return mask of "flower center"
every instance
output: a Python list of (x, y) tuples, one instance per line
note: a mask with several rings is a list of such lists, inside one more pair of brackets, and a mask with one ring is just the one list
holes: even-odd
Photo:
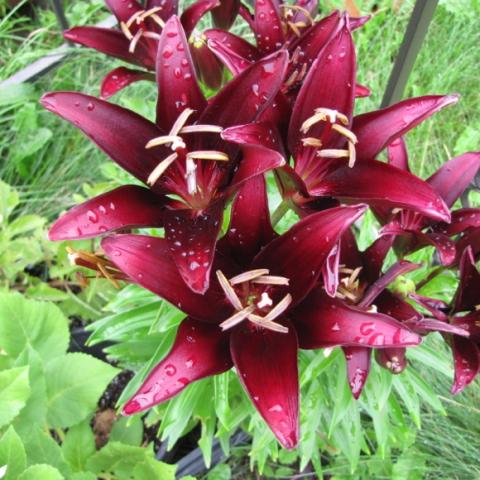
[[(158, 24), (162, 28), (164, 28), (165, 24), (161, 18), (157, 14), (163, 7), (155, 7), (148, 10), (139, 10), (132, 15), (126, 22), (121, 22), (120, 26), (123, 33), (130, 42), (129, 49), (129, 53), (134, 53), (136, 47), (141, 37), (151, 38), (159, 40), (161, 36), (156, 33), (147, 31), (145, 28), (144, 23), (147, 18), (150, 18)], [(131, 28), (134, 23), (140, 26), (134, 35), (132, 32)]]
[(178, 159), (185, 159), (185, 172), (184, 176), (187, 184), (187, 190), (190, 195), (197, 193), (197, 169), (196, 160), (228, 161), (229, 157), (225, 153), (214, 150), (200, 150), (188, 152), (186, 144), (180, 134), (197, 133), (220, 133), (223, 131), (222, 127), (211, 125), (195, 125), (185, 126), (188, 119), (195, 111), (188, 108), (182, 112), (174, 123), (169, 133), (165, 135), (154, 138), (147, 143), (145, 147), (147, 149), (162, 145), (169, 146), (173, 153), (164, 158), (154, 169), (150, 174), (147, 180), (147, 184), (151, 186), (155, 184), (168, 168), (172, 164)]
[(224, 331), (231, 328), (247, 319), (254, 325), (270, 330), (282, 333), (288, 333), (288, 328), (274, 321), (287, 310), (292, 301), (292, 297), (288, 292), (275, 306), (272, 297), (278, 296), (278, 289), (289, 285), (289, 279), (285, 277), (269, 275), (269, 269), (255, 269), (240, 274), (228, 279), (224, 275), (219, 269), (216, 273), (218, 280), (228, 300), (235, 309), (235, 313), (220, 324), (220, 328)]
[(342, 276), (340, 280), (338, 288), (335, 297), (356, 304), (360, 301), (363, 296), (364, 290), (364, 286), (362, 286), (359, 279), (359, 275), (363, 267), (359, 267), (352, 269), (340, 265), (339, 272)]
[[(355, 144), (359, 141), (354, 133), (345, 126), (349, 124), (347, 116), (335, 110), (327, 108), (316, 108), (313, 115), (304, 121), (301, 127), (302, 133), (307, 134), (311, 127), (321, 122), (327, 123), (320, 138), (310, 137), (304, 137), (302, 140), (303, 145), (315, 148), (317, 156), (323, 158), (349, 158), (348, 165), (351, 169), (355, 164), (356, 156)], [(327, 141), (333, 129), (347, 140), (348, 145), (348, 149), (323, 149), (321, 148)]]
[[(285, 33), (287, 33), (289, 29), (299, 38), (302, 34), (302, 29), (314, 24), (314, 21), (309, 11), (299, 5), (281, 4), (280, 6)], [(294, 21), (294, 15), (298, 12), (304, 15), (307, 21), (306, 23), (304, 20)]]

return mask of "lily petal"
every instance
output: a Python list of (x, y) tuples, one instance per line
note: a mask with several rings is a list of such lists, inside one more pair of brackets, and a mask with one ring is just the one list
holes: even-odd
[(182, 277), (188, 286), (196, 293), (204, 294), (208, 288), (211, 269), (218, 235), (221, 227), (224, 203), (220, 200), (200, 212), (189, 209), (165, 211), (165, 230), (170, 249), (170, 253)]
[(462, 254), (460, 262), (460, 282), (456, 294), (454, 308), (454, 312), (468, 311), (472, 311), (476, 310), (476, 306), (480, 303), (480, 274), (476, 266), (476, 262), (474, 257), (472, 248), (468, 247)]
[(353, 397), (357, 400), (360, 396), (369, 374), (371, 363), (371, 349), (362, 347), (342, 347), (347, 363), (347, 375), (349, 384)]
[(270, 53), (281, 48), (285, 40), (283, 32), (283, 27), (277, 3), (273, 0), (254, 1), (254, 31), (258, 48), (261, 53), (266, 54)]
[(399, 137), (392, 142), (387, 146), (388, 162), (392, 165), (403, 170), (410, 172), (408, 160), (408, 154), (405, 141), (403, 137)]
[(147, 0), (146, 7), (147, 10), (157, 7), (162, 7), (162, 9), (157, 13), (161, 19), (167, 22), (170, 17), (177, 14), (178, 10), (178, 0)]
[(367, 86), (356, 83), (355, 86), (355, 98), (363, 98), (368, 97), (371, 95), (371, 91)]
[(356, 116), (353, 121), (353, 130), (359, 140), (356, 146), (357, 162), (372, 160), (387, 146), (426, 119), (441, 109), (458, 101), (459, 95), (447, 95), (445, 96), (427, 96), (408, 99), (386, 108)]
[(339, 346), (349, 346), (379, 348), (410, 346), (419, 344), (422, 338), (392, 318), (384, 314), (369, 312), (353, 306), (348, 305), (338, 299), (329, 297), (318, 286), (300, 305), (289, 313), (297, 331), (301, 348), (312, 349)]
[(153, 69), (155, 61), (146, 45), (140, 38), (134, 53), (129, 52), (130, 41), (124, 35), (121, 31), (108, 28), (94, 27), (87, 27), (74, 27), (68, 30), (63, 33), (64, 38), (71, 41), (96, 50), (108, 55), (136, 65), (144, 66), (149, 69)]
[(78, 128), (119, 165), (142, 181), (146, 183), (149, 175), (159, 162), (162, 156), (158, 149), (146, 151), (145, 146), (148, 141), (163, 134), (161, 130), (152, 123), (132, 111), (94, 97), (74, 92), (55, 92), (44, 94), (40, 101), (45, 108), (73, 124)]
[(339, 241), (343, 232), (365, 212), (366, 207), (362, 205), (339, 207), (312, 214), (302, 219), (285, 233), (268, 244), (256, 257), (253, 264), (257, 268), (269, 268), (272, 274), (286, 277), (290, 279), (289, 292), (293, 298), (294, 303), (298, 303), (306, 296), (316, 283), (320, 275), (324, 263), (335, 244)]
[(388, 348), (386, 349), (379, 349), (375, 350), (375, 357), (378, 364), (393, 374), (399, 374), (403, 372), (407, 366), (408, 362), (406, 358), (406, 348)]
[(227, 68), (234, 76), (238, 75), (240, 73), (248, 67), (252, 62), (246, 59), (230, 48), (224, 43), (220, 42), (215, 39), (210, 39), (208, 42), (208, 47), (218, 58)]
[(422, 334), (426, 334), (430, 332), (438, 332), (449, 333), (465, 337), (469, 337), (470, 333), (465, 329), (460, 326), (448, 323), (447, 322), (429, 318), (424, 318), (417, 322), (408, 322), (408, 326), (418, 333)]
[(452, 159), (441, 166), (427, 181), (441, 196), (445, 202), (447, 206), (451, 207), (462, 194), (474, 178), (480, 167), (480, 152), (471, 152), (459, 156)]
[(375, 305), (378, 311), (401, 322), (419, 322), (423, 317), (415, 308), (398, 295), (388, 290), (384, 290), (375, 300)]
[(207, 29), (204, 33), (207, 39), (216, 41), (218, 43), (223, 45), (241, 57), (251, 62), (259, 59), (262, 56), (255, 46), (243, 39), (243, 38), (226, 31), (218, 29)]
[(191, 108), (197, 112), (197, 116), (203, 111), (207, 103), (197, 81), (188, 43), (180, 21), (176, 16), (172, 16), (165, 25), (159, 40), (156, 67), (156, 74), (158, 87), (157, 108), (157, 124), (166, 131), (170, 129), (181, 112), (187, 108)]
[[(350, 118), (352, 113), (354, 101), (355, 69), (355, 50), (349, 29), (345, 25), (328, 43), (321, 51), (312, 65), (306, 77), (298, 94), (291, 116), (288, 134), (288, 147), (291, 152), (295, 152), (301, 141), (302, 136), (301, 127), (304, 122), (314, 114), (314, 108), (328, 108), (336, 110)], [(316, 138), (320, 137), (324, 124), (315, 124), (309, 131), (308, 135)], [(332, 134), (328, 143), (322, 147), (327, 148), (339, 138), (339, 134)]]
[(396, 208), (403, 207), (421, 213), (429, 218), (450, 221), (450, 213), (448, 208), (440, 197), (431, 186), (414, 175), (382, 162), (374, 161), (357, 164), (352, 168), (345, 165), (341, 166), (328, 175), (315, 187), (310, 190), (310, 194), (314, 196), (330, 196), (358, 201), (364, 201), (370, 204), (383, 206), (387, 205)]
[(341, 242), (340, 242), (334, 246), (328, 256), (322, 268), (322, 274), (324, 287), (326, 292), (329, 296), (334, 297), (337, 291), (339, 283), (339, 267), (341, 255)]
[(441, 223), (433, 226), (434, 230), (448, 236), (452, 236), (461, 233), (470, 228), (480, 227), (480, 209), (476, 208), (466, 208), (462, 209), (458, 209), (452, 212), (451, 223), (449, 224), (445, 223)]
[(53, 241), (87, 238), (98, 236), (110, 232), (125, 228), (148, 227), (159, 227), (163, 225), (163, 212), (166, 202), (166, 198), (157, 195), (145, 188), (133, 185), (126, 185), (100, 195), (72, 208), (55, 222), (49, 232), (49, 239)]
[(228, 317), (230, 310), (219, 289), (211, 288), (206, 295), (199, 295), (191, 291), (182, 279), (174, 262), (170, 255), (168, 241), (162, 238), (139, 235), (115, 235), (102, 240), (101, 246), (112, 262), (136, 283), (158, 295), (193, 317), (210, 323), (219, 321)]
[(188, 38), (195, 28), (197, 24), (204, 15), (216, 7), (220, 6), (220, 0), (197, 0), (184, 10), (181, 16), (181, 22), (185, 31), (187, 38)]
[(410, 293), (409, 297), (432, 314), (434, 318), (440, 321), (444, 322), (448, 322), (448, 316), (445, 312), (449, 308), (447, 304), (440, 300), (434, 298), (428, 297), (414, 293)]
[(180, 392), (191, 383), (200, 379), (227, 371), (232, 365), (229, 349), (228, 337), (218, 326), (206, 324), (187, 317), (180, 325), (172, 348), (165, 358), (152, 370), (136, 393), (132, 397), (123, 407), (122, 414), (131, 415), (143, 411), (171, 398)]
[(455, 373), (454, 382), (451, 389), (451, 393), (455, 395), (459, 393), (475, 379), (480, 370), (480, 352), (478, 346), (471, 340), (457, 336), (452, 336), (452, 350), (454, 361)]
[(395, 237), (392, 235), (385, 235), (378, 238), (362, 253), (364, 269), (362, 273), (366, 276), (370, 283), (376, 281), (380, 277), (382, 268), (386, 257), (392, 246)]
[(232, 26), (238, 14), (241, 2), (238, 0), (220, 0), (220, 5), (211, 11), (212, 16), (215, 26), (226, 31)]
[(221, 86), (223, 79), (223, 64), (211, 50), (206, 42), (203, 39), (198, 42), (191, 43), (190, 50), (200, 78), (203, 83), (210, 88), (216, 90)]
[(135, 82), (144, 80), (155, 81), (155, 77), (152, 73), (140, 70), (135, 70), (124, 67), (118, 67), (107, 74), (103, 80), (100, 90), (100, 95), (102, 99), (107, 99), (126, 87)]
[(135, 0), (131, 2), (126, 2), (122, 0), (105, 0), (105, 2), (110, 11), (113, 13), (119, 22), (127, 22), (132, 15), (141, 10), (142, 10), (142, 6)]
[(286, 324), (289, 329), (288, 333), (280, 333), (267, 330), (250, 329), (243, 326), (234, 330), (231, 336), (231, 354), (241, 382), (253, 403), (283, 447), (290, 449), (294, 448), (298, 442), (299, 421), (298, 417), (299, 403), (299, 394), (297, 360), (297, 354), (298, 344), (295, 329), (287, 322), (281, 322)]
[(268, 243), (275, 237), (275, 233), (271, 225), (268, 207), (268, 201), (265, 181), (262, 175), (258, 175), (242, 184), (232, 205), (230, 225), (228, 230), (221, 242), (227, 246), (230, 254), (237, 262), (240, 266), (246, 266), (250, 264), (256, 254)]

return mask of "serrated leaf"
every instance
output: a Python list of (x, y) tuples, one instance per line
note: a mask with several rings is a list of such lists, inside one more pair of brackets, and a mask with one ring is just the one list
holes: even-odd
[(30, 394), (30, 388), (28, 378), (29, 367), (19, 367), (6, 370), (0, 372), (0, 427), (10, 423), (19, 413), (25, 405)]
[(159, 461), (153, 458), (147, 458), (145, 461), (135, 466), (133, 470), (133, 475), (136, 480), (152, 479), (173, 480), (175, 479), (176, 466), (167, 464)]
[(95, 439), (89, 420), (87, 420), (70, 428), (66, 434), (62, 445), (62, 449), (65, 459), (69, 464), (71, 468), (74, 472), (80, 472), (85, 469), (87, 460), (96, 452)]
[(26, 215), (16, 218), (8, 227), (8, 233), (9, 237), (13, 238), (15, 236), (23, 234), (42, 227), (45, 223), (46, 219), (39, 216), (30, 214), (31, 215)]
[(115, 422), (109, 436), (109, 440), (133, 446), (140, 446), (143, 436), (143, 424), (140, 417), (122, 417), (117, 421)]
[(65, 477), (56, 469), (50, 465), (44, 464), (38, 464), (31, 466), (21, 474), (18, 478), (18, 480), (64, 480)]
[(27, 299), (17, 293), (0, 293), (0, 346), (9, 356), (16, 357), (28, 346), (32, 347), (44, 361), (63, 355), (67, 350), (69, 339), (68, 324), (67, 320), (59, 308), (50, 303), (36, 301)]
[(230, 480), (232, 474), (230, 466), (224, 463), (218, 465), (208, 473), (207, 478), (207, 480)]
[(7, 467), (6, 473), (2, 478), (2, 480), (16, 480), (20, 474), (20, 473), (24, 471), (26, 467), (26, 455), (24, 446), (22, 441), (12, 426), (7, 430), (0, 439), (0, 466), (6, 465)]
[(99, 398), (115, 375), (120, 371), (106, 363), (85, 354), (77, 353), (71, 353), (61, 357), (56, 358), (49, 363), (46, 368), (48, 407), (47, 419), (50, 425), (56, 428), (67, 428), (84, 420), (95, 408)]
[(18, 205), (19, 201), (19, 197), (18, 192), (9, 185), (1, 180), (0, 181), (0, 226), (6, 225), (9, 217), (14, 208)]

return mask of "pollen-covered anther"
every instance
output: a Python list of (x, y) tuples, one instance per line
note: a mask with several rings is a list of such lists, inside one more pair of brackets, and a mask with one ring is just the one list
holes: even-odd
[(281, 333), (288, 333), (288, 328), (278, 323), (271, 321), (265, 321), (263, 317), (253, 314), (248, 315), (248, 320), (257, 325), (265, 329)]
[(164, 28), (165, 24), (165, 22), (156, 14), (159, 12), (164, 8), (160, 6), (158, 7), (154, 7), (150, 9), (143, 12), (137, 19), (137, 23), (144, 20), (149, 17), (153, 20), (162, 28)]
[(260, 284), (273, 285), (279, 285), (288, 286), (289, 284), (289, 279), (285, 277), (280, 276), (266, 275), (262, 275), (257, 277), (252, 280), (252, 283)]
[(245, 272), (244, 272), (229, 279), (229, 282), (231, 286), (235, 285), (249, 281), (253, 280), (264, 275), (268, 275), (269, 271), (268, 269), (256, 269)]
[(231, 316), (220, 324), (220, 328), (224, 331), (231, 328), (240, 323), (244, 320), (255, 310), (255, 306), (251, 305), (238, 311)]
[(480, 311), (480, 304), (476, 305), (475, 306), (475, 311)]
[(144, 32), (142, 29), (139, 29), (130, 41), (129, 50), (130, 53), (134, 53), (136, 47), (138, 43)]
[(237, 310), (242, 310), (243, 306), (235, 291), (232, 287), (230, 283), (221, 270), (217, 270), (216, 273), (218, 281), (227, 298), (233, 307)]
[(275, 305), (263, 319), (265, 321), (269, 322), (274, 320), (284, 313), (290, 305), (293, 299), (291, 295), (287, 294)]
[(228, 155), (222, 152), (213, 150), (199, 150), (197, 151), (190, 152), (186, 154), (187, 159), (211, 160), (218, 161), (228, 161), (229, 159)]
[(166, 145), (171, 144), (174, 151), (173, 145), (180, 147), (187, 148), (182, 138), (176, 135), (164, 135), (162, 136), (156, 137), (150, 140), (145, 146), (146, 149), (148, 149), (162, 145)]
[(304, 146), (308, 146), (316, 148), (320, 148), (322, 146), (322, 142), (318, 139), (314, 137), (306, 137), (301, 139), (302, 143)]
[(153, 186), (159, 179), (170, 165), (177, 159), (178, 155), (177, 153), (173, 153), (160, 162), (150, 174), (147, 180), (147, 185)]
[(309, 22), (313, 25), (314, 21), (309, 11), (303, 7), (299, 5), (283, 4), (281, 4), (279, 8), (285, 11), (284, 15), (292, 17), (291, 16), (293, 15), (293, 11), (297, 11), (303, 13), (303, 15), (307, 18)]
[(202, 124), (198, 124), (196, 125), (184, 126), (180, 131), (181, 134), (190, 133), (221, 133), (223, 132), (223, 128), (219, 126), (214, 125)]
[(324, 149), (322, 150), (318, 150), (316, 153), (317, 156), (324, 158), (349, 158), (350, 154), (350, 153), (348, 149)]

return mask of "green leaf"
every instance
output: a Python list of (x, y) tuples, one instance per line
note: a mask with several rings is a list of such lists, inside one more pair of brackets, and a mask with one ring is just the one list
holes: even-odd
[(47, 463), (55, 468), (64, 475), (68, 477), (70, 473), (70, 469), (64, 457), (62, 449), (48, 433), (37, 426), (32, 429), (29, 436), (24, 439), (28, 465), (33, 465), (41, 463)]
[(176, 466), (167, 464), (159, 461), (154, 458), (147, 458), (145, 461), (135, 466), (133, 470), (133, 475), (136, 480), (152, 479), (171, 480), (175, 480), (175, 476)]
[(68, 322), (59, 308), (52, 304), (27, 299), (17, 293), (5, 293), (0, 295), (0, 340), (2, 348), (9, 356), (16, 357), (28, 346), (36, 350), (42, 359), (46, 361), (64, 354), (67, 350), (69, 339)]
[(65, 477), (55, 468), (49, 465), (45, 464), (36, 464), (38, 465), (33, 465), (23, 472), (18, 478), (18, 480), (64, 480)]
[(115, 375), (120, 371), (106, 363), (85, 354), (77, 353), (71, 353), (62, 357), (56, 358), (48, 364), (46, 369), (48, 404), (47, 418), (50, 425), (56, 428), (67, 428), (82, 421), (95, 409), (99, 398)]
[(2, 477), (2, 480), (16, 480), (19, 474), (24, 471), (26, 467), (26, 455), (24, 446), (20, 438), (12, 426), (3, 434), (0, 440), (0, 466), (7, 465), (6, 475)]
[(39, 281), (40, 282), (35, 282), (36, 279), (31, 279), (32, 283), (27, 289), (25, 293), (29, 298), (36, 300), (56, 302), (65, 301), (71, 297), (67, 293), (59, 289), (51, 287), (47, 283)]
[(232, 474), (230, 466), (226, 464), (218, 464), (216, 467), (209, 472), (207, 476), (207, 480), (230, 480)]
[(69, 480), (97, 480), (97, 476), (94, 474), (90, 472), (79, 472), (75, 473), (69, 477)]
[(134, 417), (122, 417), (114, 424), (109, 436), (109, 440), (135, 446), (140, 446), (143, 436), (143, 424), (140, 418), (136, 416)]
[(24, 215), (16, 219), (9, 225), (8, 230), (8, 234), (11, 238), (15, 236), (23, 234), (42, 227), (47, 220), (37, 215)]
[(6, 225), (8, 219), (10, 215), (13, 210), (19, 203), (19, 197), (18, 192), (6, 183), (0, 180), (0, 228), (4, 224)]
[(70, 428), (65, 436), (62, 446), (63, 455), (74, 472), (78, 472), (85, 470), (86, 462), (96, 451), (94, 434), (91, 428), (89, 420), (83, 422)]
[(19, 367), (6, 370), (0, 372), (0, 427), (4, 426), (12, 421), (25, 405), (30, 394), (30, 388), (28, 380), (29, 367)]

